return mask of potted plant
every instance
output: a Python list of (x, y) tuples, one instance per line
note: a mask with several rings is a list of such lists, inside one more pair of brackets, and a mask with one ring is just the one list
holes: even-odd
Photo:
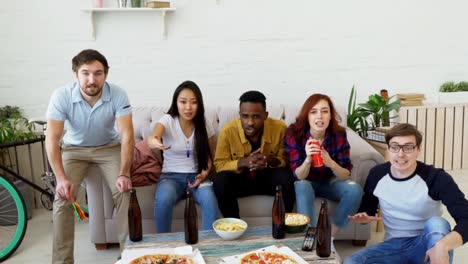
[(35, 136), (34, 131), (34, 124), (30, 123), (27, 118), (23, 116), (18, 106), (8, 106), (0, 107), (0, 145), (5, 144), (12, 143), (24, 140), (34, 138)]
[(364, 109), (360, 107), (356, 107), (356, 97), (357, 93), (353, 84), (348, 104), (347, 115), (347, 126), (357, 133), (362, 137), (367, 137), (367, 132), (369, 128), (367, 118), (370, 114), (368, 112), (364, 111)]
[(372, 117), (371, 120), (372, 128), (374, 129), (381, 126), (390, 126), (390, 119), (396, 118), (399, 115), (390, 116), (391, 111), (398, 111), (400, 107), (400, 101), (401, 100), (397, 99), (392, 102), (391, 101), (394, 96), (388, 98), (384, 98), (384, 97), (378, 94), (373, 94), (368, 97), (368, 101), (365, 103), (358, 104), (363, 109), (361, 110), (369, 114), (367, 115)]
[(464, 81), (457, 83), (453, 82), (449, 81), (451, 82), (446, 82), (441, 85), (439, 89), (439, 102), (442, 103), (468, 103), (468, 82), (464, 82)]

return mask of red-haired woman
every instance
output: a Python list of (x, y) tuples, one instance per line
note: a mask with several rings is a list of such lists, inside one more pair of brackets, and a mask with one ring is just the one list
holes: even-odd
[[(353, 166), (350, 160), (350, 146), (347, 139), (345, 128), (339, 125), (340, 118), (330, 98), (326, 95), (314, 94), (305, 101), (295, 123), (291, 124), (288, 128), (286, 136), (286, 150), (289, 155), (291, 169), (297, 179), (295, 186), (297, 208), (298, 212), (309, 216), (312, 223), (316, 222), (314, 211), (314, 200), (316, 195), (338, 203), (332, 219), (332, 240), (337, 232), (348, 223), (348, 215), (353, 215), (359, 207), (363, 192), (360, 185), (350, 180), (350, 172)], [(318, 153), (323, 159), (323, 167), (313, 167), (311, 156)], [(317, 139), (320, 145), (313, 144)]]

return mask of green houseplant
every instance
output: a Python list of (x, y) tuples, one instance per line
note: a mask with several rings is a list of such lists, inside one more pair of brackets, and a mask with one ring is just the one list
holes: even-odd
[(391, 101), (393, 97), (387, 98), (377, 94), (370, 95), (367, 102), (356, 104), (356, 99), (357, 91), (353, 85), (349, 99), (347, 117), (347, 126), (364, 138), (368, 138), (370, 130), (374, 130), (381, 125), (386, 126), (390, 126), (390, 119), (397, 117), (399, 115), (390, 116), (391, 111), (398, 111), (400, 107), (400, 100)]
[(350, 94), (348, 105), (347, 114), (347, 126), (357, 133), (362, 137), (367, 137), (367, 133), (369, 126), (367, 119), (369, 113), (365, 111), (362, 107), (356, 107), (356, 97), (357, 93), (354, 84)]
[(29, 122), (28, 119), (23, 116), (18, 106), (8, 106), (0, 107), (0, 145), (5, 144), (12, 143), (24, 140), (33, 138), (35, 137), (34, 130), (34, 124)]
[(371, 120), (372, 128), (383, 126), (390, 126), (390, 119), (396, 118), (399, 115), (390, 116), (391, 111), (398, 111), (400, 107), (400, 101), (401, 100), (397, 99), (392, 102), (391, 101), (394, 96), (388, 98), (384, 98), (384, 97), (378, 94), (373, 94), (368, 97), (368, 102), (359, 104), (363, 111), (371, 116)]
[(453, 82), (446, 82), (442, 84), (439, 89), (439, 92), (445, 92), (443, 93), (450, 92), (457, 92), (468, 91), (468, 82), (461, 82), (457, 83)]

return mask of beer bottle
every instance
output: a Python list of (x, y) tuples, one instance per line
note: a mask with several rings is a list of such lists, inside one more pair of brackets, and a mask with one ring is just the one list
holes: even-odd
[(187, 244), (196, 244), (198, 241), (198, 234), (197, 215), (197, 211), (194, 202), (191, 189), (189, 187), (187, 190), (187, 196), (185, 208), (184, 219), (185, 236), (185, 240)]
[(129, 236), (130, 240), (134, 242), (141, 241), (142, 239), (142, 217), (140, 208), (136, 194), (136, 190), (131, 188), (130, 193), (130, 201), (128, 211)]
[(276, 193), (275, 198), (272, 209), (272, 234), (273, 238), (277, 239), (281, 239), (285, 237), (285, 232), (286, 228), (285, 221), (285, 208), (282, 195), (281, 185), (277, 185), (276, 188)]
[(321, 203), (321, 207), (320, 209), (316, 232), (316, 252), (319, 257), (329, 257), (331, 253), (331, 227), (328, 216), (327, 202), (324, 198)]

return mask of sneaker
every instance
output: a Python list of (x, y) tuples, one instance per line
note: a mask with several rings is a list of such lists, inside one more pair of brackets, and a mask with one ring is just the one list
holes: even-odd
[(331, 252), (334, 256), (337, 261), (337, 262), (342, 263), (342, 260), (336, 249), (334, 244), (334, 240), (332, 240), (331, 243)]

